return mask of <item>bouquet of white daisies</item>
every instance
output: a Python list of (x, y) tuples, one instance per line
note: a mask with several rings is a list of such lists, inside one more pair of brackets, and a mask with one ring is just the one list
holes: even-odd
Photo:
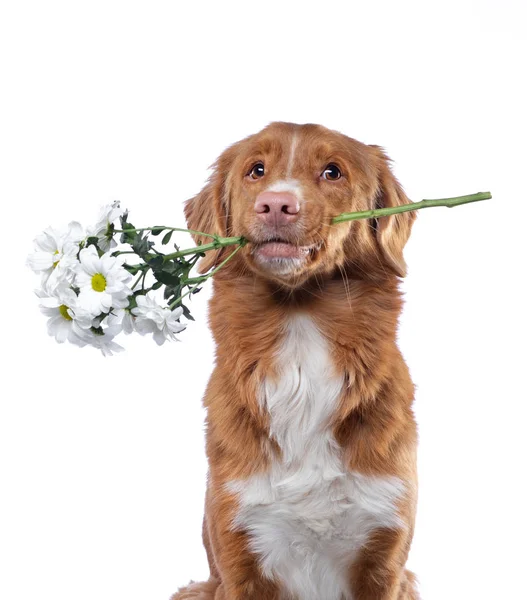
[[(161, 226), (137, 229), (128, 221), (128, 212), (122, 209), (118, 201), (102, 208), (96, 224), (86, 229), (78, 222), (72, 222), (64, 228), (48, 228), (35, 239), (35, 247), (27, 262), (32, 270), (41, 274), (40, 288), (36, 290), (41, 310), (48, 318), (48, 333), (60, 343), (69, 342), (78, 346), (94, 346), (106, 356), (124, 349), (114, 340), (121, 333), (151, 334), (158, 345), (177, 339), (176, 335), (187, 327), (180, 318), (192, 319), (189, 309), (182, 303), (185, 296), (198, 292), (202, 283), (215, 273), (222, 265), (218, 265), (214, 271), (198, 277), (191, 277), (190, 272), (205, 251), (234, 244), (242, 248), (244, 241), (240, 238), (222, 238), (209, 233), (212, 243), (198, 247), (182, 250), (174, 243), (174, 252), (165, 254), (156, 249), (152, 238), (164, 232), (161, 245), (169, 244), (174, 231), (192, 231), (184, 229)], [(159, 302), (161, 287), (164, 303)], [(126, 262), (127, 256), (134, 256), (131, 262)]]
[[(227, 263), (248, 241), (242, 237), (223, 237), (210, 233), (165, 226), (135, 228), (128, 220), (128, 212), (122, 209), (118, 201), (102, 208), (96, 224), (86, 229), (76, 221), (61, 229), (50, 227), (36, 238), (34, 252), (27, 258), (28, 265), (37, 273), (41, 273), (41, 283), (36, 293), (40, 300), (41, 311), (48, 317), (48, 333), (60, 343), (67, 341), (78, 346), (90, 346), (98, 348), (106, 357), (124, 349), (114, 341), (120, 333), (151, 334), (157, 344), (177, 340), (176, 335), (185, 329), (186, 324), (181, 322), (182, 318), (193, 320), (188, 307), (182, 302), (186, 297), (199, 291), (203, 283)], [(435, 206), (452, 206), (492, 198), (488, 191), (470, 195), (436, 200), (426, 200), (397, 207), (383, 208), (339, 215), (332, 219), (333, 224), (359, 219), (374, 218)], [(191, 248), (181, 249), (174, 243), (172, 253), (162, 253), (151, 238), (164, 234), (159, 245), (168, 246), (174, 232), (187, 232), (210, 238), (212, 242)], [(219, 249), (231, 245), (237, 246), (226, 259), (209, 272), (199, 276), (192, 276), (191, 271), (206, 251)]]

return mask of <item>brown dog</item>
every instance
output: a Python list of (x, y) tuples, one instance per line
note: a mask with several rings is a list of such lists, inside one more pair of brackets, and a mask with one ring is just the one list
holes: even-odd
[[(219, 158), (207, 186), (185, 206), (188, 224), (193, 230), (246, 237), (250, 241), (215, 277), (210, 319), (217, 346), (216, 365), (203, 400), (207, 410), (207, 453), (210, 466), (203, 533), (211, 572), (209, 582), (193, 583), (176, 593), (172, 599), (235, 600), (416, 600), (413, 575), (404, 568), (413, 532), (416, 501), (416, 427), (411, 407), (414, 390), (407, 368), (396, 345), (396, 327), (402, 304), (397, 280), (406, 273), (403, 251), (415, 213), (331, 225), (331, 218), (343, 212), (404, 204), (409, 201), (389, 168), (389, 160), (379, 147), (365, 145), (321, 126), (272, 123), (261, 132), (231, 146)], [(200, 265), (203, 272), (227, 256), (232, 249), (209, 253)]]

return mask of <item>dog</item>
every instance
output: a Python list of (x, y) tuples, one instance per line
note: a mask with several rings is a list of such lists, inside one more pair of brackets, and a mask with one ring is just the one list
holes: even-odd
[[(230, 147), (219, 157), (204, 189), (184, 206), (189, 229), (246, 238), (248, 243), (214, 275), (209, 320), (216, 344), (216, 363), (203, 400), (206, 408), (206, 449), (209, 465), (203, 534), (210, 570), (210, 580), (181, 588), (171, 600), (417, 600), (415, 577), (405, 566), (413, 534), (417, 494), (416, 455), (417, 432), (412, 407), (415, 389), (395, 340), (402, 300), (399, 284), (407, 269), (402, 252), (415, 218), (413, 211), (385, 217), (332, 224), (332, 217), (347, 212), (403, 205), (410, 202), (392, 172), (389, 159), (380, 147), (367, 145), (319, 125), (276, 122)], [(230, 256), (233, 248), (210, 251), (201, 259), (200, 272), (206, 272)], [(195, 232), (197, 243), (211, 241)]]

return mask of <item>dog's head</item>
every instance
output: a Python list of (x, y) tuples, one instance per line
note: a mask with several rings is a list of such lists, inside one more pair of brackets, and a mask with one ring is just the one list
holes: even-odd
[[(332, 224), (331, 219), (341, 213), (402, 205), (410, 202), (390, 169), (388, 158), (379, 146), (368, 146), (337, 132), (312, 124), (300, 125), (278, 122), (228, 148), (217, 160), (208, 183), (200, 193), (186, 203), (185, 212), (189, 228), (223, 236), (245, 236), (249, 241), (236, 258), (261, 276), (291, 287), (299, 285), (313, 275), (328, 274), (343, 268), (371, 273), (405, 275), (406, 267), (402, 253), (415, 216), (412, 211), (388, 217)], [(220, 261), (219, 252), (213, 251), (201, 260), (200, 271), (205, 272)], [(197, 235), (196, 240), (202, 242), (210, 241)]]

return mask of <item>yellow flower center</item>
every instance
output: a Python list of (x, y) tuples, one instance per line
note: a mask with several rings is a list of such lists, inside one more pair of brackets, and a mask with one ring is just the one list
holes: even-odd
[(103, 292), (106, 288), (106, 281), (105, 277), (101, 274), (100, 273), (96, 273), (92, 278), (92, 289), (97, 292)]
[[(60, 262), (60, 258), (59, 260), (53, 262), (53, 268), (55, 268), (58, 264)], [(56, 250), (54, 253), (54, 255), (58, 255), (59, 254), (59, 250)]]
[(68, 307), (65, 305), (61, 305), (59, 308), (59, 312), (64, 319), (70, 321), (72, 320), (71, 316), (68, 313)]

